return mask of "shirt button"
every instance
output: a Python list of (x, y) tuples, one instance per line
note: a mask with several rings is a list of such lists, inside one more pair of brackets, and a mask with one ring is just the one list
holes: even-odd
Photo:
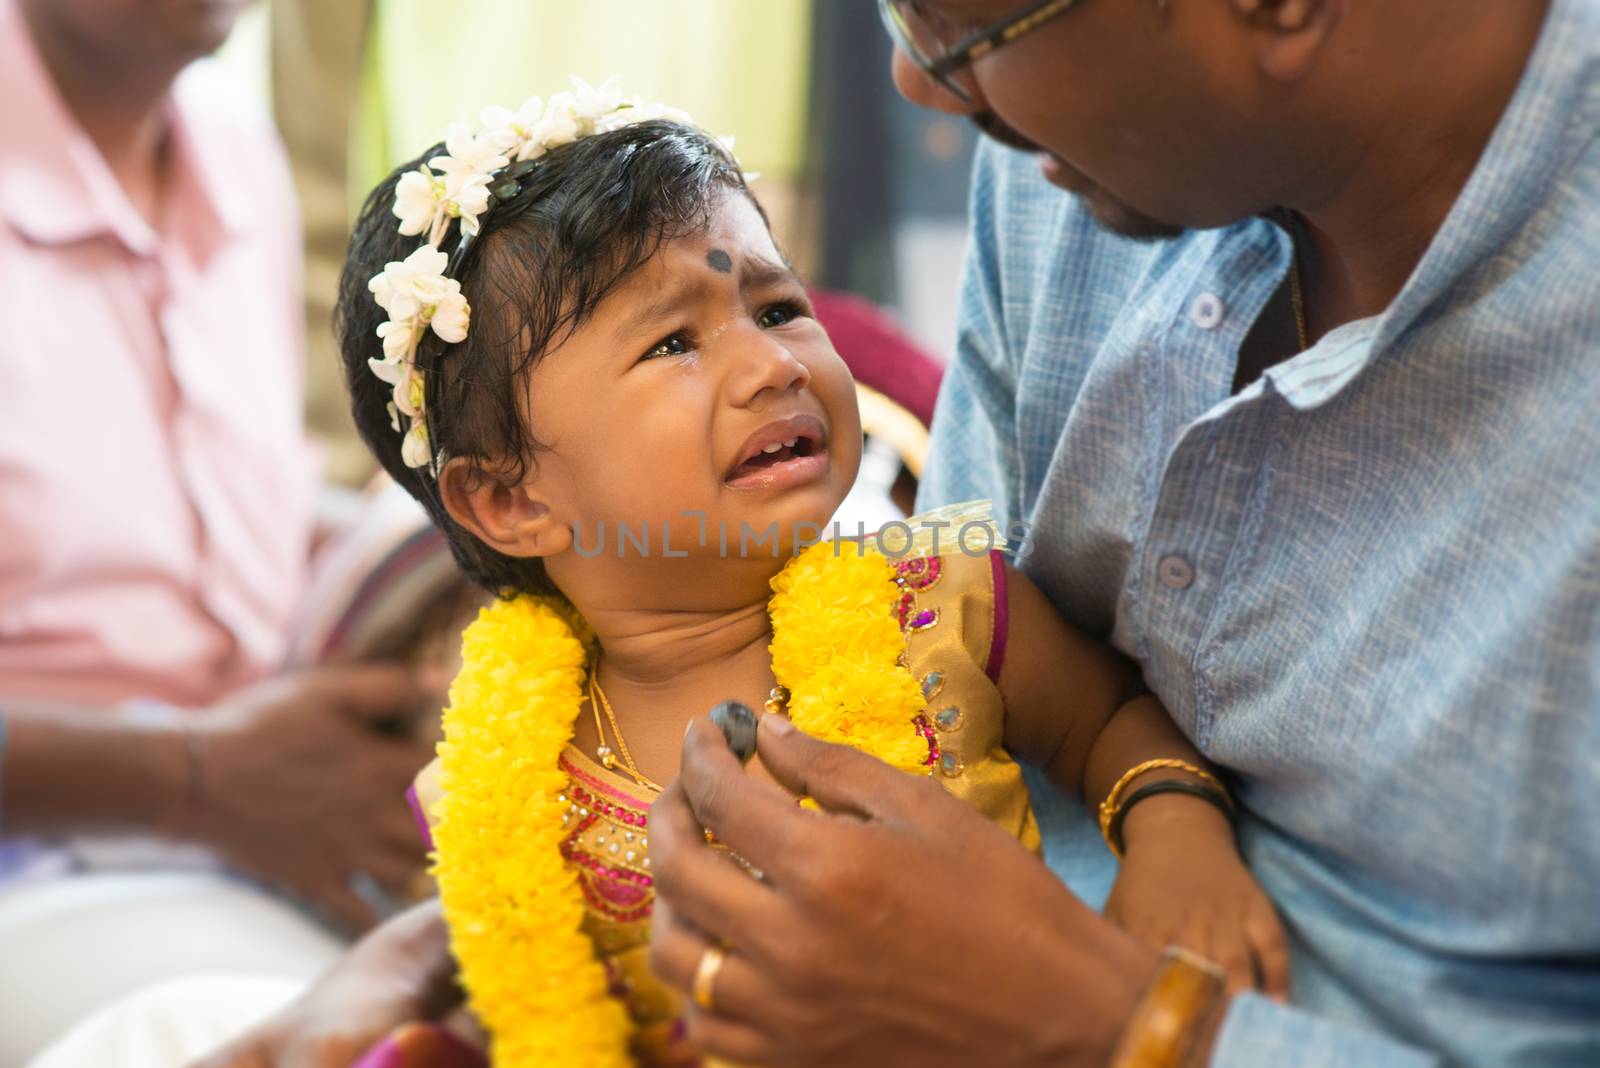
[(1195, 325), (1205, 330), (1212, 330), (1222, 323), (1225, 313), (1225, 304), (1216, 294), (1204, 293), (1194, 299), (1190, 307), (1190, 318)]
[(1193, 583), (1195, 576), (1194, 567), (1182, 556), (1169, 555), (1158, 562), (1158, 576), (1163, 585), (1174, 590), (1182, 590), (1187, 588)]

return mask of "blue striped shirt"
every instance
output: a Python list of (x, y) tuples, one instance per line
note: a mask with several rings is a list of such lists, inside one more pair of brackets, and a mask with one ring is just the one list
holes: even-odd
[[(1077, 201), (1043, 182), (1033, 159), (988, 145), (977, 161), (957, 354), (941, 396), (921, 507), (988, 495), (1004, 522), (1030, 525), (1018, 562), (1072, 621), (1134, 656), (1184, 732), (1231, 775), (1242, 805), (1241, 850), (1282, 913), (1291, 940), (1293, 1005), (1236, 998), (1213, 1059), (1218, 1066), (1600, 1065), (1600, 141), (1600, 6), (1592, 0), (1555, 0), (1522, 82), (1458, 201), (1400, 294), (1379, 317), (1343, 325), (1237, 394), (1230, 393), (1239, 345), (1290, 267), (1291, 246), (1280, 229), (1260, 219), (1159, 243), (1134, 243), (1097, 229)], [(1043, 804), (1048, 858), (1088, 900), (1104, 896), (1110, 863), (1077, 809)]]

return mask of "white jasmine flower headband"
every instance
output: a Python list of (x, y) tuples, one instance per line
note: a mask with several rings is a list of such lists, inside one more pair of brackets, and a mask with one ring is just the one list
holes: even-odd
[[(557, 146), (645, 121), (663, 119), (693, 125), (688, 115), (674, 108), (622, 97), (613, 78), (594, 88), (574, 76), (573, 91), (557, 93), (544, 102), (532, 97), (515, 112), (502, 107), (485, 108), (479, 115), (484, 128), (474, 135), (465, 124), (452, 124), (445, 141), (446, 151), (400, 177), (393, 208), (402, 235), (424, 235), (424, 243), (403, 261), (391, 261), (367, 286), (389, 318), (377, 328), (384, 356), (367, 361), (375, 376), (394, 387), (388, 410), (394, 431), (403, 433), (402, 458), (407, 467), (439, 470), (429, 437), (423, 381), (415, 363), (418, 346), (429, 329), (448, 344), (466, 339), (472, 313), (456, 279), (448, 277), (452, 261), (439, 248), (453, 220), (459, 219), (461, 237), (456, 260), (480, 230), (480, 218), (494, 200), (514, 198), (535, 161)], [(732, 138), (721, 138), (721, 143), (732, 153)]]

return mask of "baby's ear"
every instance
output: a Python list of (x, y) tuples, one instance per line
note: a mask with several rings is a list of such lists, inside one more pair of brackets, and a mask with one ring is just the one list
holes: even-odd
[(455, 522), (490, 548), (508, 556), (523, 558), (552, 556), (565, 551), (572, 543), (572, 530), (554, 512), (538, 492), (534, 480), (512, 481), (468, 458), (456, 458), (447, 462), (438, 479), (439, 492), (445, 508)]

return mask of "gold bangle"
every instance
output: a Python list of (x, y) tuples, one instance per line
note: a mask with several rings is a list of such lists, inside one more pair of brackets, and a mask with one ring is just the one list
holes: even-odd
[(1231, 807), (1232, 799), (1225, 787), (1214, 775), (1189, 761), (1172, 758), (1160, 758), (1145, 761), (1129, 769), (1118, 779), (1099, 806), (1098, 810), (1100, 831), (1109, 849), (1120, 859), (1121, 855), (1111, 835), (1112, 822), (1121, 804), (1121, 795), (1128, 784), (1145, 772), (1160, 769), (1173, 769), (1188, 772), (1220, 791)]
[(1123, 1031), (1108, 1068), (1185, 1068), (1195, 1050), (1195, 1045), (1223, 997), (1226, 985), (1226, 974), (1214, 963), (1179, 947), (1170, 945)]

